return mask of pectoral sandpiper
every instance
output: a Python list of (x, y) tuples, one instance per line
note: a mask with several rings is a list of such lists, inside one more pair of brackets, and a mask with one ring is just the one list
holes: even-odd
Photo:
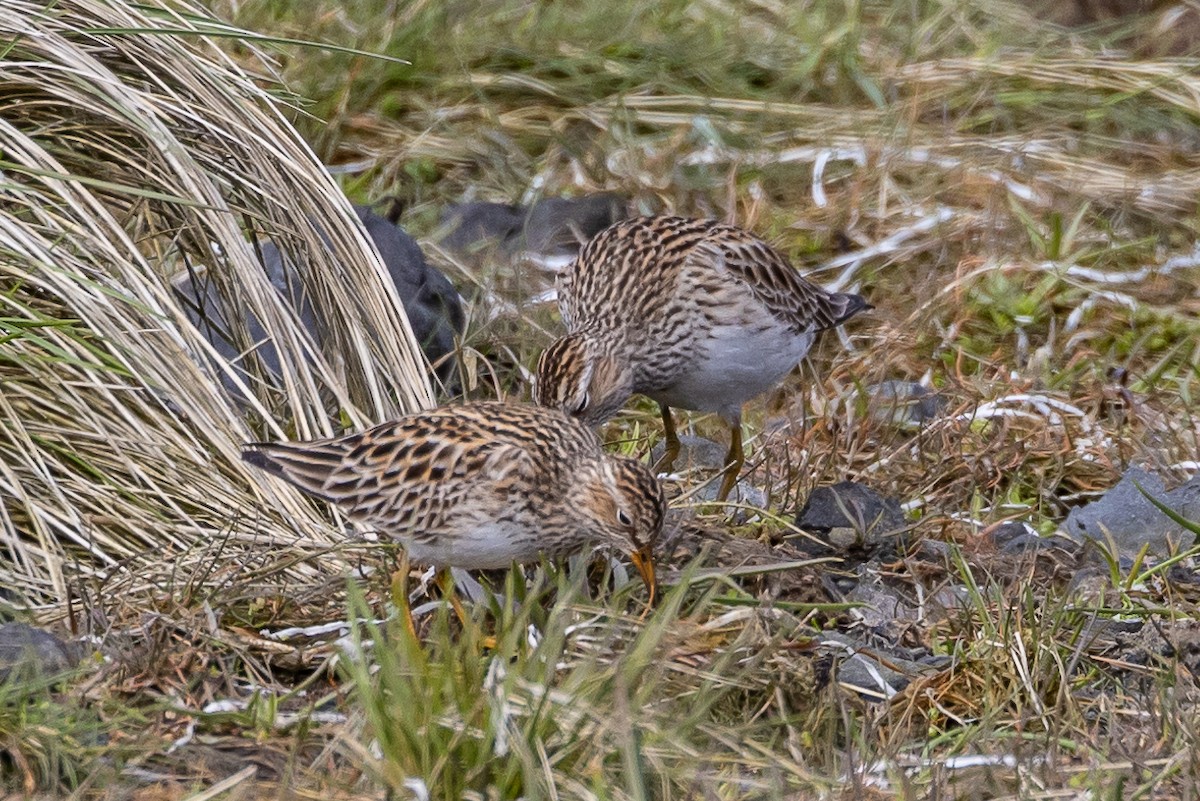
[(352, 519), (400, 541), (413, 561), (445, 568), (484, 569), (577, 553), (590, 545), (607, 545), (629, 555), (653, 593), (654, 584), (652, 549), (664, 523), (665, 501), (661, 485), (647, 466), (634, 459), (605, 453), (597, 436), (581, 422), (550, 408), (486, 402), (418, 412), (355, 434), (308, 442), (246, 444), (243, 459), (342, 509)]
[(805, 357), (818, 332), (835, 326), (869, 306), (860, 295), (829, 292), (803, 278), (780, 252), (741, 228), (715, 221), (674, 217), (642, 217), (619, 222), (595, 236), (558, 278), (559, 306), (569, 333), (543, 352), (538, 365), (534, 399), (542, 405), (558, 408), (593, 425), (613, 416), (633, 393), (645, 394), (660, 404), (667, 445), (661, 467), (669, 469), (680, 448), (669, 407), (717, 412), (733, 432), (719, 499), (727, 498), (744, 463), (741, 433), (741, 405), (776, 384)]

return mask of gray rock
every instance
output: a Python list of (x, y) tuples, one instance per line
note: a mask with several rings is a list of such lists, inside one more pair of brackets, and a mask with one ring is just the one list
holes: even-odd
[(992, 533), (992, 541), (1001, 553), (1016, 554), (1056, 549), (1070, 553), (1076, 553), (1080, 547), (1078, 542), (1059, 536), (1042, 536), (1028, 524), (1021, 521), (1007, 521), (996, 528)]
[(534, 204), (525, 221), (523, 249), (545, 254), (573, 254), (593, 236), (626, 216), (624, 201), (612, 194), (597, 194), (574, 199), (558, 198), (546, 198)]
[(447, 232), (440, 240), (440, 244), (448, 249), (459, 251), (469, 251), (490, 247), (510, 247), (522, 229), (527, 213), (526, 208), (516, 205), (486, 202), (473, 202), (453, 205), (441, 214), (440, 224)]
[(903, 430), (915, 430), (939, 416), (946, 402), (944, 398), (919, 383), (899, 380), (888, 380), (867, 387), (865, 391), (869, 411), (873, 419), (882, 424), (895, 426)]
[[(391, 277), (417, 339), (431, 363), (453, 353), (455, 336), (463, 330), (465, 320), (458, 293), (441, 272), (427, 264), (419, 245), (395, 224), (363, 207), (354, 208), (374, 242)], [(244, 376), (244, 346), (237, 344), (228, 324), (229, 318), (213, 283), (192, 276), (187, 276), (176, 283), (175, 288), (189, 317), (223, 358), (238, 366)], [(297, 308), (301, 322), (318, 343), (324, 328), (307, 296), (294, 266), (283, 259), (277, 246), (269, 241), (260, 246), (263, 266), (272, 285)], [(259, 319), (251, 315), (245, 321), (251, 343), (260, 343), (253, 352), (266, 372), (277, 375), (281, 372), (278, 351), (268, 339)], [(448, 359), (442, 362), (438, 372), (444, 382), (452, 383), (454, 364)], [(223, 382), (231, 393), (237, 394), (233, 382), (225, 378)]]
[(820, 487), (814, 490), (797, 516), (796, 523), (798, 527), (816, 535), (835, 550), (872, 545), (878, 543), (888, 535), (903, 529), (906, 525), (903, 513), (898, 502), (894, 499), (883, 497), (867, 486), (850, 481), (844, 481), (832, 486)]
[(1196, 535), (1173, 521), (1147, 498), (1147, 494), (1186, 519), (1200, 521), (1200, 475), (1174, 490), (1165, 491), (1161, 478), (1135, 467), (1129, 469), (1115, 486), (1098, 499), (1084, 506), (1072, 509), (1062, 527), (1066, 535), (1079, 542), (1095, 541), (1104, 545), (1111, 539), (1116, 548), (1118, 556), (1132, 558), (1146, 545), (1150, 554), (1161, 557), (1180, 547), (1188, 547), (1195, 541)]
[(870, 700), (885, 700), (908, 685), (913, 678), (934, 673), (939, 667), (935, 664), (929, 664), (901, 655), (896, 649), (880, 644), (867, 647), (853, 637), (834, 631), (825, 631), (818, 635), (823, 647), (831, 651), (840, 661), (837, 668), (837, 681), (842, 685), (856, 689)]
[(508, 254), (526, 251), (546, 255), (572, 255), (593, 236), (626, 216), (624, 201), (612, 194), (598, 194), (574, 198), (547, 197), (530, 207), (502, 203), (476, 202), (451, 205), (441, 216), (440, 225), (446, 232), (439, 241), (446, 248), (462, 252), (471, 252), (493, 248)]
[(1010, 546), (1014, 546), (1011, 550), (1022, 551), (1028, 547), (1029, 537), (1037, 538), (1037, 532), (1024, 521), (1005, 521), (992, 531), (992, 539), (997, 548), (1003, 551), (1010, 550)]
[(0, 626), (0, 681), (7, 681), (12, 678), (53, 676), (71, 670), (79, 663), (79, 655), (76, 649), (52, 633), (21, 623), (10, 622)]
[[(897, 661), (888, 659), (886, 664), (869, 656), (862, 652), (856, 652), (839, 665), (837, 675), (838, 684), (856, 689), (864, 695), (881, 700), (885, 700), (906, 687), (913, 678), (894, 669)], [(914, 670), (912, 675), (920, 675), (922, 671)]]
[(1178, 563), (1166, 571), (1168, 580), (1177, 585), (1186, 585), (1190, 587), (1200, 587), (1200, 572), (1194, 565), (1186, 566)]
[(852, 614), (861, 620), (864, 625), (872, 629), (881, 629), (899, 621), (915, 621), (914, 611), (909, 607), (896, 589), (885, 584), (876, 576), (873, 580), (865, 577), (845, 595), (844, 601), (864, 604), (853, 610)]
[(926, 601), (926, 609), (930, 622), (936, 622), (961, 613), (965, 609), (971, 608), (972, 602), (969, 590), (961, 585), (949, 585), (941, 587)]
[(401, 299), (417, 340), (431, 362), (453, 352), (455, 336), (464, 330), (465, 318), (458, 292), (442, 272), (427, 263), (418, 243), (397, 225), (363, 207), (354, 207), (377, 248)]
[[(762, 489), (747, 484), (743, 481), (739, 480), (732, 489), (729, 495), (725, 500), (730, 503), (765, 509), (767, 504), (767, 495)], [(697, 502), (716, 502), (721, 483), (719, 479), (708, 482), (691, 497)]]
[[(709, 439), (691, 435), (680, 435), (681, 449), (672, 467), (672, 474), (678, 476), (701, 472), (715, 473), (724, 469), (728, 446)], [(735, 485), (727, 501), (764, 508), (767, 501), (766, 492), (740, 481)], [(693, 497), (700, 502), (714, 502), (720, 488), (720, 480), (712, 480), (701, 487)], [(651, 450), (650, 463), (655, 465), (665, 451), (665, 442), (660, 440)]]
[(914, 557), (935, 562), (950, 560), (956, 549), (949, 543), (943, 541), (926, 538), (918, 538), (915, 543), (908, 543), (915, 549), (910, 552)]
[[(682, 435), (679, 437), (681, 446), (679, 454), (675, 460), (672, 470), (679, 473), (695, 470), (721, 470), (725, 465), (725, 458), (729, 447), (708, 438), (691, 435)], [(660, 439), (652, 448), (650, 456), (651, 463), (657, 463), (665, 451), (665, 441)]]

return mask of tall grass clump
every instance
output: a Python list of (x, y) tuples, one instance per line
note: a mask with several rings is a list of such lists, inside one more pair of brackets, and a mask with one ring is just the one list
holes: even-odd
[[(478, 613), (461, 631), (452, 631), (444, 613), (420, 641), (398, 620), (371, 622), (371, 607), (352, 590), (354, 628), (341, 660), (361, 710), (360, 736), (345, 742), (377, 781), (399, 793), (428, 793), (430, 798), (685, 798), (732, 793), (740, 797), (783, 798), (793, 793), (826, 791), (833, 783), (829, 771), (840, 764), (838, 713), (821, 708), (807, 657), (792, 657), (798, 630), (790, 615), (743, 609), (713, 616), (718, 584), (698, 591), (685, 575), (648, 618), (630, 616), (626, 592), (591, 599), (582, 570), (569, 575), (546, 566), (526, 581), (514, 572), (487, 616)], [(802, 736), (817, 736), (823, 741), (802, 758), (795, 748)], [(483, 624), (493, 624), (494, 636), (484, 637)]]
[[(186, 3), (71, 0), (50, 4), (13, 0), (0, 15), (0, 417), (0, 578), (7, 601), (51, 608), (79, 591), (72, 578), (119, 579), (126, 598), (142, 585), (125, 580), (146, 566), (185, 573), (212, 541), (223, 542), (223, 560), (292, 547), (300, 536), (327, 545), (330, 531), (312, 506), (251, 476), (238, 459), (238, 443), (256, 436), (331, 434), (339, 417), (358, 425), (426, 405), (431, 398), (419, 354), (383, 267), (343, 196), (287, 120), (295, 112), (279, 98), (270, 74), (249, 74), (213, 43), (219, 39), (247, 36)], [(281, 376), (270, 375), (252, 356), (245, 373), (234, 373), (185, 314), (173, 287), (188, 276), (233, 310), (230, 334), (239, 350), (255, 351), (245, 319), (257, 317), (280, 356)], [(319, 348), (267, 280), (256, 245), (269, 237), (296, 266), (324, 329)], [(279, 575), (312, 578), (316, 563), (293, 557)]]

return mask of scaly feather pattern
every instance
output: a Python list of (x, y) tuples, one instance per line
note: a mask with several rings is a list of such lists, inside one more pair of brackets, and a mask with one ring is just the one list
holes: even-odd
[(490, 568), (577, 552), (590, 544), (608, 545), (647, 558), (662, 526), (665, 502), (661, 487), (647, 467), (636, 460), (605, 453), (598, 438), (585, 425), (557, 411), (532, 406), (497, 403), (477, 403), (422, 412), (353, 435), (300, 443), (254, 443), (244, 446), (243, 459), (342, 509), (350, 518), (402, 541), (416, 561), (442, 566)]

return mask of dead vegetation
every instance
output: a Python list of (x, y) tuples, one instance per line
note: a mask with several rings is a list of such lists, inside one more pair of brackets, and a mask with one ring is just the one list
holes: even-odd
[[(572, 4), (237, 4), (217, 10), (272, 39), (250, 40), (190, 7), (79, 0), (47, 7), (18, 1), (0, 28), (8, 47), (0, 64), (0, 482), (5, 604), (89, 638), (93, 655), (67, 685), (0, 684), (0, 768), (11, 791), (91, 798), (421, 798), (1196, 797), (1197, 586), (1192, 558), (1122, 560), (1099, 549), (1006, 550), (1001, 525), (1020, 520), (1045, 535), (1136, 463), (1178, 480), (1195, 471), (1200, 65), (1183, 36), (1150, 48), (1168, 15), (1194, 10), (1158, 3), (1147, 17), (1062, 29), (1021, 4), (964, 2)], [(825, 285), (866, 293), (876, 310), (839, 337), (830, 335), (780, 393), (747, 409), (753, 484), (767, 491), (767, 509), (717, 509), (681, 496), (663, 570), (671, 586), (647, 620), (619, 566), (572, 564), (483, 577), (472, 623), (462, 627), (437, 603), (423, 611), (419, 643), (392, 620), (394, 548), (348, 538), (324, 510), (244, 473), (235, 446), (254, 435), (303, 436), (384, 418), (428, 400), (415, 349), (400, 318), (349, 210), (287, 118), (357, 201), (398, 195), (408, 230), (431, 237), (447, 202), (613, 191), (638, 208), (729, 218), (769, 238)], [(429, 239), (426, 249), (471, 301), (461, 361), (468, 396), (527, 398), (527, 370), (558, 325), (544, 300), (553, 272), (527, 262), (449, 254)], [(280, 379), (253, 369), (242, 404), (223, 391), (221, 363), (178, 308), (170, 279), (197, 270), (266, 324), (289, 367)], [(855, 552), (815, 557), (791, 520), (812, 487), (854, 478), (905, 504), (904, 533)], [(249, 242), (269, 237), (303, 260), (316, 300), (344, 325), (321, 344), (308, 341), (265, 281)], [(875, 413), (865, 391), (883, 380), (922, 381), (942, 398), (938, 416), (914, 431)], [(653, 410), (637, 406), (607, 431), (615, 447), (643, 453), (658, 435)], [(311, 38), (412, 63), (285, 43)], [(720, 437), (720, 422), (693, 415), (692, 430)], [(296, 94), (276, 98), (275, 70)]]

